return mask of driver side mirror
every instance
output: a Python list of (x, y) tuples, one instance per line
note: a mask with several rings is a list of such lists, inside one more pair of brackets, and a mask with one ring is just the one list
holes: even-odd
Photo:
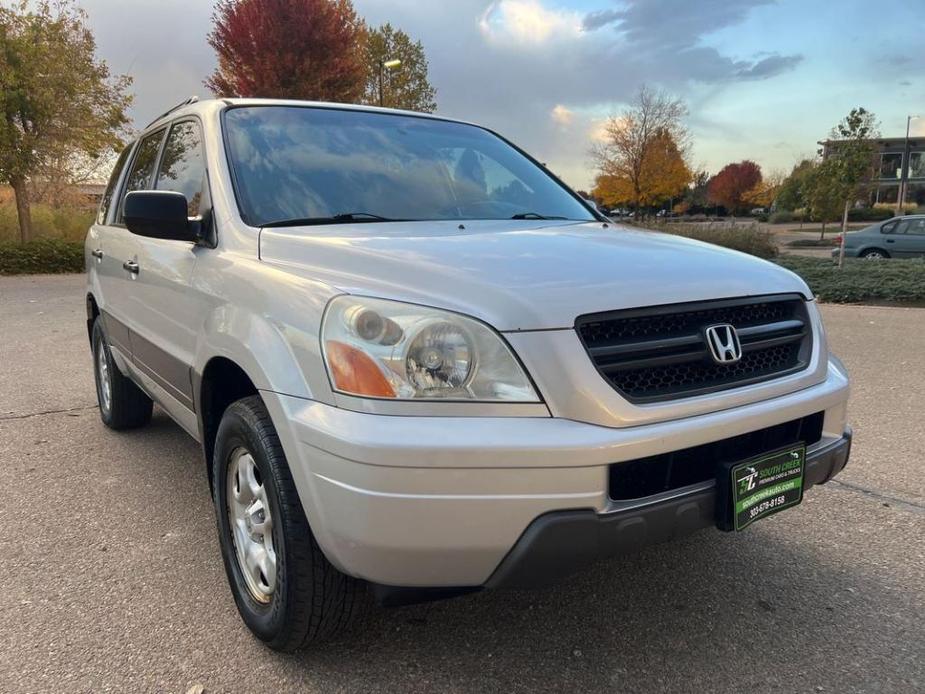
[(188, 202), (182, 192), (143, 190), (128, 192), (124, 202), (123, 215), (125, 223), (131, 233), (146, 237), (195, 243), (199, 240), (199, 224), (188, 218)]

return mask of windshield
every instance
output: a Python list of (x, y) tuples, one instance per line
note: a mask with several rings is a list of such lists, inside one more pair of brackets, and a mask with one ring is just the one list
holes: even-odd
[(590, 221), (595, 218), (578, 200), (533, 162), (492, 133), (474, 126), (418, 117), (356, 111), (290, 106), (233, 107), (225, 113), (225, 133), (241, 215), (250, 225), (355, 222), (402, 220), (521, 219), (554, 218)]

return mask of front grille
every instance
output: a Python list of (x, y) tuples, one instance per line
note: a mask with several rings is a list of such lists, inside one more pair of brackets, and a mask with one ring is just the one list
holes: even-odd
[[(808, 365), (812, 349), (812, 338), (805, 302), (799, 295), (775, 295), (765, 297), (682, 304), (587, 315), (577, 318), (576, 329), (595, 366), (605, 379), (628, 400), (635, 402), (653, 402), (697, 395), (768, 380), (801, 370)], [(730, 364), (715, 363), (704, 336), (704, 329), (715, 324), (732, 324), (737, 331), (742, 348), (742, 359)]]
[(805, 417), (742, 435), (694, 447), (611, 465), (609, 475), (609, 497), (614, 500), (626, 500), (642, 498), (703, 482), (715, 478), (719, 466), (725, 463), (744, 460), (791, 445), (802, 442), (809, 446), (821, 441), (824, 412), (819, 412)]

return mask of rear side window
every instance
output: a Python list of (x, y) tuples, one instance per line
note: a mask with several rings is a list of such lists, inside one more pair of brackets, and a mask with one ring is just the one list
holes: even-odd
[(908, 220), (908, 226), (905, 231), (906, 234), (913, 235), (925, 235), (925, 219)]
[(173, 125), (165, 145), (154, 189), (183, 193), (188, 202), (188, 216), (195, 217), (199, 215), (205, 180), (205, 167), (200, 129), (198, 123), (193, 121), (183, 121)]
[[(162, 130), (147, 136), (139, 143), (135, 157), (125, 183), (123, 196), (129, 192), (137, 190), (146, 190), (150, 189), (157, 161), (157, 157), (164, 131)], [(122, 222), (121, 204), (120, 206), (119, 222)]]
[(124, 168), (132, 147), (131, 144), (122, 151), (117, 160), (110, 177), (99, 207), (96, 222), (101, 225), (106, 223), (117, 183)]

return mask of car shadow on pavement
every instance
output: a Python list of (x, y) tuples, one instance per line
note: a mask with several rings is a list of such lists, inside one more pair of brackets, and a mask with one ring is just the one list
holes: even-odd
[[(814, 546), (781, 536), (793, 520), (789, 524), (774, 519), (737, 536), (709, 531), (623, 559), (604, 562), (558, 586), (542, 590), (485, 592), (451, 601), (377, 612), (351, 636), (298, 657), (306, 668), (342, 673), (345, 686), (357, 675), (367, 682), (402, 682), (406, 689), (485, 691), (589, 689), (707, 691), (763, 691), (768, 689), (849, 691), (887, 682), (871, 665), (881, 658), (887, 663), (896, 658), (897, 628), (890, 616), (909, 611), (911, 604), (902, 586), (888, 586), (846, 564), (831, 563)], [(911, 633), (910, 653), (919, 647)], [(871, 632), (883, 637), (871, 642)], [(868, 600), (876, 595), (876, 608)]]

